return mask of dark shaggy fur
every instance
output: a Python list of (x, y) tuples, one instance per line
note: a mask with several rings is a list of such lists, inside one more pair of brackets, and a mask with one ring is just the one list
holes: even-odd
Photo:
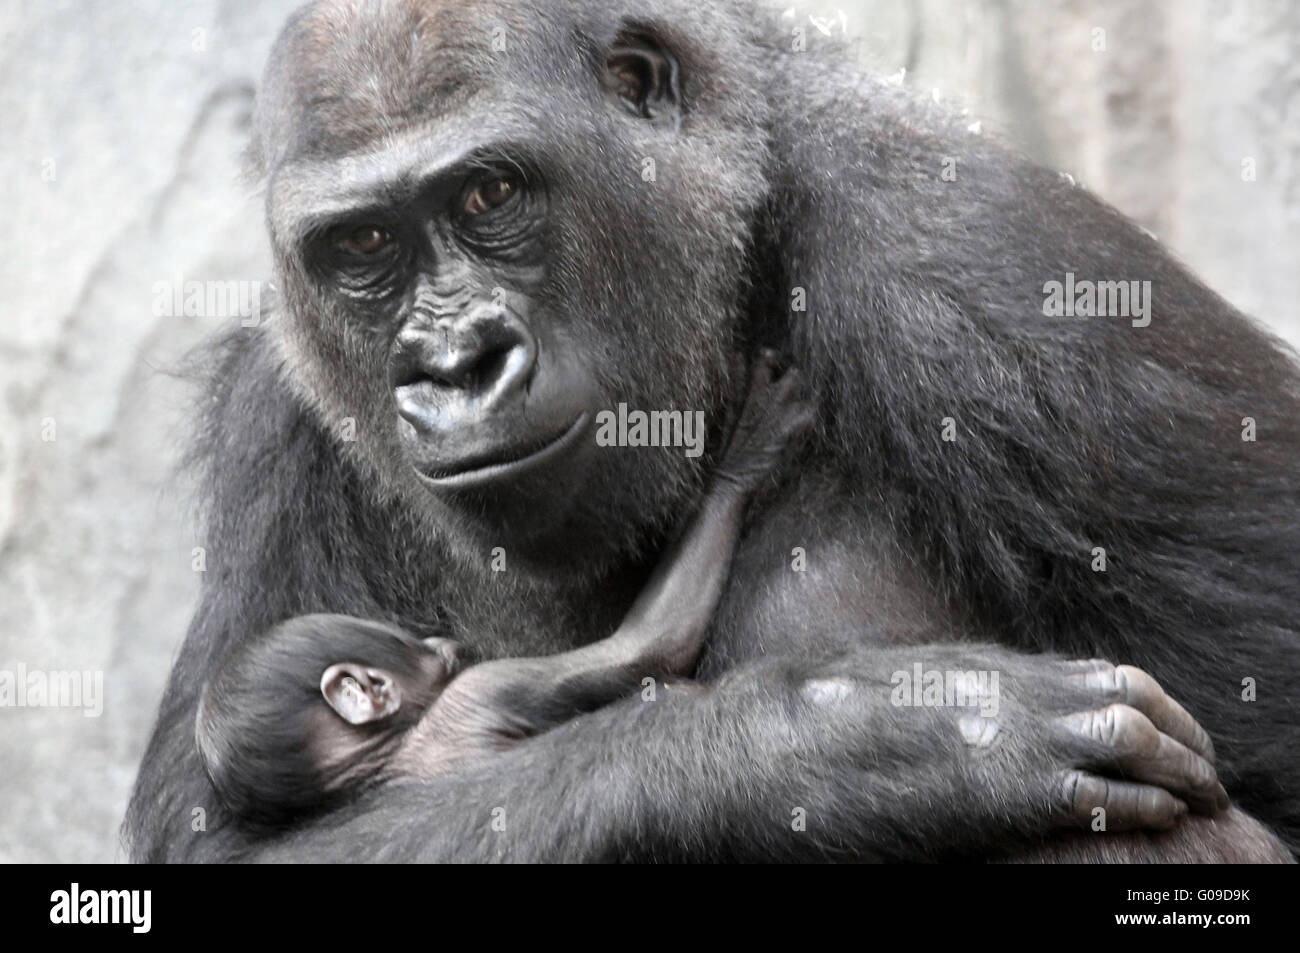
[[(1174, 850), (1168, 837), (1074, 837), (1053, 855), (1062, 770), (1085, 766), (1046, 730), (1052, 717), (1114, 700), (1071, 693), (1057, 657), (1097, 657), (1146, 668), (1214, 737), (1220, 775), (1238, 805), (1300, 849), (1300, 650), (1300, 374), (1291, 352), (1192, 277), (1155, 241), (1083, 190), (966, 129), (932, 105), (856, 71), (848, 53), (810, 36), (810, 50), (792, 53), (788, 28), (740, 3), (662, 0), (649, 4), (508, 2), (393, 4), (374, 18), (329, 9), (299, 14), (272, 56), (258, 124), (260, 169), (275, 185), (286, 155), (331, 156), (478, 103), (510, 104), (510, 119), (546, 159), (560, 194), (546, 297), (557, 318), (580, 328), (610, 400), (708, 408), (712, 423), (737, 399), (723, 356), (733, 344), (776, 344), (813, 380), (822, 414), (816, 440), (795, 479), (754, 514), (699, 672), (711, 689), (603, 708), (440, 784), (392, 786), (323, 820), (268, 838), (235, 829), (215, 800), (194, 748), (192, 729), (199, 688), (226, 646), (299, 613), (345, 612), (474, 643), (485, 655), (534, 654), (608, 634), (637, 589), (672, 514), (690, 510), (709, 462), (622, 454), (593, 476), (572, 516), (586, 543), (495, 577), (484, 568), (480, 514), (456, 512), (413, 490), (388, 443), (338, 444), (335, 421), (356, 412), (368, 434), (391, 429), (389, 399), (368, 340), (313, 296), (289, 236), (273, 231), (284, 306), (270, 327), (237, 332), (215, 346), (197, 446), (206, 471), (208, 567), (201, 604), (175, 667), (124, 828), (133, 857), (141, 860), (254, 858), (495, 859), (922, 859), (1015, 853), (1045, 859), (1276, 858), (1268, 833), (1238, 814), (1190, 825)], [(595, 89), (586, 57), (629, 26), (655, 34), (679, 59), (685, 102), (677, 135), (618, 126)], [(1002, 672), (1004, 736), (993, 749), (973, 758), (943, 712), (890, 707), (888, 674), (912, 665)], [(1082, 279), (1152, 281), (1152, 320), (1044, 318), (1043, 285), (1070, 272)], [(483, 31), (507, 24), (512, 56), (493, 61)], [(636, 181), (640, 156), (657, 157), (658, 185)], [(808, 831), (791, 832), (791, 809), (807, 809)], [(790, 572), (792, 548), (806, 550), (808, 572)], [(207, 832), (191, 831), (192, 808), (207, 808)], [(806, 289), (807, 312), (788, 309), (794, 287)], [(1257, 420), (1258, 440), (1242, 442), (1242, 417)], [(1107, 550), (1108, 572), (1091, 571), (1095, 546)], [(945, 156), (957, 158), (957, 180), (941, 179)], [(1245, 677), (1257, 680), (1257, 701), (1240, 698)], [(506, 808), (506, 831), (491, 828), (495, 806)], [(940, 439), (945, 417), (955, 421), (957, 440)]]

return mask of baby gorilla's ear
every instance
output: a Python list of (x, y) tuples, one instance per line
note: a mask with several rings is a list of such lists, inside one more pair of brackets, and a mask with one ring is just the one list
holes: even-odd
[(385, 719), (396, 713), (401, 707), (401, 692), (398, 683), (390, 673), (382, 669), (368, 667), (355, 663), (337, 663), (329, 667), (322, 675), (320, 686), (322, 696), (335, 712), (350, 724), (359, 725)]

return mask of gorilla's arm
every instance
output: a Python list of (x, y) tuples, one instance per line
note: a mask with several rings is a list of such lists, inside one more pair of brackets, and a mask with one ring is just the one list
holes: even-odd
[[(417, 539), (362, 491), (337, 454), (280, 380), (276, 358), (255, 333), (236, 338), (225, 358), (212, 360), (214, 380), (202, 433), (211, 479), (208, 524), (209, 567), (201, 605), (174, 669), (123, 831), (135, 860), (316, 858), (320, 859), (791, 858), (842, 856), (921, 859), (974, 851), (1088, 822), (1093, 806), (1106, 806), (1111, 828), (1168, 826), (1183, 812), (1182, 802), (1205, 807), (1215, 802), (1214, 772), (1191, 748), (1206, 750), (1198, 729), (1159, 693), (1140, 692), (1085, 665), (977, 646), (850, 650), (820, 661), (776, 658), (742, 666), (702, 691), (662, 691), (653, 703), (634, 700), (592, 713), (449, 778), (384, 788), (362, 803), (270, 842), (240, 831), (223, 811), (193, 749), (196, 694), (215, 657), (231, 640), (309, 610), (372, 612), (416, 630), (427, 587), (392, 577), (432, 559), (402, 561)], [(942, 670), (1001, 670), (1003, 699), (994, 744), (971, 744), (962, 708), (899, 708), (891, 703), (891, 675), (920, 658)], [(1087, 768), (1128, 774), (1133, 783), (1109, 785)], [(1152, 759), (1138, 752), (1151, 740), (1164, 745), (1172, 756)], [(798, 807), (807, 811), (807, 831), (791, 828)], [(391, 539), (392, 555), (373, 549)]]
[(794, 369), (781, 373), (776, 352), (761, 353), (750, 372), (750, 388), (703, 498), (678, 535), (666, 545), (658, 564), (611, 636), (558, 654), (497, 659), (474, 665), (453, 680), (423, 716), (413, 748), (427, 764), (496, 746), (499, 738), (533, 735), (628, 696), (649, 676), (691, 676), (729, 576), (749, 502), (801, 445), (813, 423), (813, 408), (803, 400), (802, 376)]
[[(1023, 701), (1004, 713), (1008, 734), (983, 757), (964, 743), (950, 711), (926, 709), (920, 719), (901, 718), (889, 702), (889, 668), (915, 656), (915, 650), (854, 653), (819, 663), (766, 662), (744, 668), (710, 689), (662, 692), (656, 702), (628, 701), (587, 715), (451, 778), (394, 785), (314, 826), (260, 846), (252, 856), (270, 860), (691, 860), (934, 859), (993, 848), (1092, 818), (1083, 775), (1033, 769), (1048, 751), (1064, 762), (1083, 753), (1069, 733), (1055, 734), (1042, 716), (1049, 710), (1096, 704), (1072, 663), (1057, 663), (1047, 679), (1039, 668), (1016, 682), (1011, 652), (933, 647), (929, 656), (938, 665), (1002, 666)], [(1176, 816), (1170, 794), (1117, 784), (1105, 803), (1112, 828), (1168, 826)]]
[[(1076, 764), (1130, 772), (1130, 777), (1181, 776), (1167, 782), (1185, 798), (1213, 798), (1212, 792), (1190, 789), (1198, 769), (1139, 759), (1124, 732), (1093, 742), (1067, 724), (1108, 697), (1087, 688), (1076, 663), (1056, 662), (1014, 675), (1015, 661), (1004, 649), (927, 648), (930, 663), (947, 668), (1000, 668), (1017, 701), (1004, 701), (999, 737), (986, 751), (970, 746), (952, 709), (911, 709), (904, 717), (890, 702), (890, 669), (911, 664), (917, 649), (858, 652), (818, 663), (764, 662), (743, 668), (713, 687), (662, 690), (656, 701), (631, 700), (597, 711), (443, 778), (389, 784), (348, 808), (271, 840), (255, 840), (229, 826), (181, 734), (170, 732), (174, 762), (147, 761), (134, 804), (132, 842), (137, 860), (479, 861), (740, 860), (929, 860), (989, 853), (1091, 821), (1093, 807), (1105, 806), (1111, 830), (1168, 828), (1186, 810), (1170, 793), (1136, 783), (1106, 782), (1071, 767)], [(192, 830), (192, 807), (206, 809), (205, 830)], [(153, 787), (169, 777), (179, 786)]]
[[(1300, 377), (1293, 353), (1186, 272), (1158, 242), (1066, 177), (1030, 164), (909, 91), (847, 71), (840, 56), (819, 48), (792, 55), (773, 48), (770, 98), (785, 104), (772, 128), (774, 293), (803, 289), (808, 310), (789, 317), (793, 359), (809, 371), (826, 406), (847, 409), (827, 421), (826, 436), (851, 484), (882, 504), (883, 520), (929, 561), (922, 569), (1007, 644), (1126, 661), (1150, 671), (1219, 741), (1219, 769), (1234, 797), (1300, 848), (1300, 817), (1295, 796), (1300, 726), (1285, 690), (1242, 699), (1243, 679), (1273, 672), (1283, 685), (1298, 672), (1296, 579), (1300, 576), (1300, 484), (1294, 448), (1300, 445)], [(1150, 283), (1147, 315), (1046, 316), (1046, 285), (1077, 280)], [(1267, 436), (1244, 440), (1245, 417), (1268, 428)], [(1099, 547), (1108, 559), (1103, 573), (1095, 564)]]

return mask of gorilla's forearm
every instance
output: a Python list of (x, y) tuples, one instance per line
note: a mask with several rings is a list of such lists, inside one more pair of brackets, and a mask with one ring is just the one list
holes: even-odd
[[(137, 856), (158, 859), (373, 861), (506, 860), (922, 860), (988, 854), (1013, 843), (1029, 843), (1089, 821), (1097, 804), (1107, 807), (1110, 830), (1169, 826), (1180, 815), (1173, 793), (1137, 782), (1159, 776), (1187, 804), (1212, 798), (1194, 765), (1125, 762), (1130, 743), (1120, 734), (1104, 745), (1067, 726), (1082, 713), (1123, 699), (1122, 692), (1088, 683), (1077, 663), (1025, 658), (992, 646), (932, 646), (854, 651), (820, 661), (766, 660), (737, 669), (716, 685), (662, 690), (654, 701), (629, 700), (579, 718), (508, 751), (428, 782), (392, 782), (346, 809), (273, 839), (251, 842), (214, 815), (203, 832), (185, 831), (190, 805), (213, 802), (194, 787), (187, 798), (178, 788), (147, 792), (158, 828), (167, 832), (167, 844), (136, 845)], [(1004, 699), (988, 730), (975, 742), (964, 722), (974, 713), (960, 708), (898, 706), (891, 678), (919, 655), (938, 668), (1002, 671)], [(1076, 766), (1126, 770), (1131, 783), (1106, 782)], [(1135, 702), (1170, 732), (1167, 708)], [(205, 781), (194, 762), (186, 785)]]
[[(837, 710), (807, 700), (800, 690), (810, 672), (792, 663), (771, 660), (734, 673), (718, 685), (661, 689), (655, 702), (631, 700), (593, 712), (447, 778), (387, 785), (353, 808), (262, 845), (246, 856), (258, 860), (490, 861), (757, 860), (875, 859), (930, 856), (932, 839), (954, 850), (986, 844), (1002, 832), (1000, 823), (973, 824), (960, 792), (962, 772), (933, 768), (918, 785), (917, 770), (890, 729), (887, 696), (860, 694)], [(932, 813), (922, 828), (912, 815), (916, 796), (950, 807)], [(931, 749), (944, 762), (954, 753), (936, 740)], [(882, 655), (877, 661), (882, 674), (893, 663)], [(808, 815), (807, 830), (796, 830), (799, 815)]]
[[(1223, 747), (1220, 769), (1232, 794), (1298, 849), (1297, 760), (1275, 752), (1297, 750), (1300, 728), (1288, 699), (1243, 693), (1262, 670), (1288, 681), (1298, 662), (1294, 582), (1300, 557), (1296, 458), (1299, 380), (1293, 353), (1193, 277), (1151, 236), (1061, 174), (1035, 166), (935, 108), (909, 104), (906, 91), (836, 70), (830, 58), (793, 55), (771, 74), (783, 101), (801, 104), (777, 115), (776, 203), (790, 210), (776, 243), (793, 266), (775, 279), (777, 288), (801, 287), (814, 305), (792, 325), (792, 354), (836, 404), (881, 411), (837, 415), (832, 438), (867, 485), (880, 485), (891, 525), (906, 527), (924, 557), (921, 577), (955, 582), (963, 603), (991, 622), (991, 638), (1024, 647), (1091, 654), (1144, 667), (1192, 710)], [(1088, 318), (1068, 317), (1052, 306), (1049, 288), (1083, 278), (1146, 289), (1144, 309), (1117, 309)], [(1265, 446), (1242, 428), (1264, 418), (1274, 427)], [(850, 124), (843, 117), (854, 101), (870, 103)], [(830, 249), (818, 236), (838, 235)]]

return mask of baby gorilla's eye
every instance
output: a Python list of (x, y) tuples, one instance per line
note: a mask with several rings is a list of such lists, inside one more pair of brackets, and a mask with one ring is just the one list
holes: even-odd
[(395, 242), (393, 234), (383, 227), (372, 225), (361, 225), (343, 231), (333, 242), (335, 249), (346, 256), (362, 259), (372, 259), (378, 257), (391, 250)]
[(518, 180), (509, 176), (497, 176), (481, 182), (468, 193), (463, 205), (465, 215), (474, 216), (503, 205), (512, 198), (518, 189)]

